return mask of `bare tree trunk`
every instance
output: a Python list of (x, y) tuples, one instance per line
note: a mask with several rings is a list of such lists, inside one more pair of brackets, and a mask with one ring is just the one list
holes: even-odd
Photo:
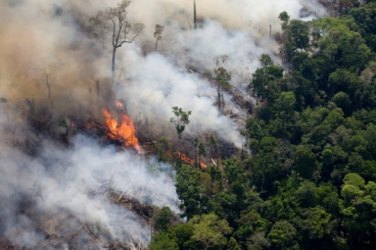
[(196, 1), (194, 0), (194, 29), (197, 29), (197, 18), (196, 5)]
[(45, 81), (48, 92), (48, 97), (50, 104), (51, 108), (53, 107), (53, 103), (51, 93), (51, 91), (49, 77), (48, 73), (45, 70)]
[(221, 113), (221, 94), (220, 90), (221, 92), (219, 84), (217, 83), (218, 84), (217, 91), (217, 101), (218, 109)]
[(115, 77), (115, 67), (116, 53), (117, 47), (115, 46), (113, 46), (112, 55), (112, 63), (111, 67), (112, 73), (112, 81), (114, 81)]
[(223, 89), (220, 85), (220, 83), (216, 83), (218, 84), (217, 91), (217, 102), (219, 103), (217, 103), (219, 111), (223, 113), (224, 109), (224, 104)]
[(272, 37), (272, 25), (270, 23), (269, 30), (269, 36)]
[(154, 50), (157, 51), (158, 45), (160, 39), (156, 39), (155, 47)]

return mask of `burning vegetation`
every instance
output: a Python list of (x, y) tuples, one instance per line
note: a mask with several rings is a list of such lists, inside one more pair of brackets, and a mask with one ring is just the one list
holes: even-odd
[(113, 116), (108, 109), (104, 108), (102, 112), (105, 120), (105, 124), (108, 131), (107, 135), (109, 139), (114, 140), (122, 141), (125, 148), (129, 148), (131, 147), (136, 150), (138, 154), (142, 154), (142, 150), (136, 135), (136, 130), (133, 123), (132, 119), (125, 114), (126, 113), (121, 112), (120, 117), (121, 115), (120, 122), (115, 118)]
[[(245, 121), (253, 115), (254, 100), (249, 97), (248, 78), (259, 65), (258, 59), (261, 54), (268, 53), (276, 56), (277, 43), (259, 28), (249, 27), (248, 14), (243, 14), (245, 22), (239, 20), (237, 15), (229, 17), (228, 6), (242, 14), (242, 6), (222, 0), (185, 1), (109, 0), (75, 1), (9, 0), (0, 2), (0, 200), (0, 249), (147, 249), (152, 237), (168, 226), (184, 223), (185, 216), (190, 213), (190, 205), (179, 199), (176, 184), (176, 171), (192, 171), (202, 176), (210, 174), (214, 179), (225, 172), (222, 162), (229, 158), (243, 159), (249, 152), (244, 129)], [(223, 181), (212, 189), (228, 188), (228, 183)], [(270, 21), (255, 19), (262, 27)], [(213, 3), (221, 7), (213, 10)], [(279, 24), (277, 17), (272, 23)]]

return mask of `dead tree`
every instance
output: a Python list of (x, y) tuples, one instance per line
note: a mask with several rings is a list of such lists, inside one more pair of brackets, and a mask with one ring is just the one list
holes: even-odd
[(47, 71), (48, 70), (44, 70), (43, 74), (44, 73), (45, 82), (47, 89), (48, 93), (48, 97), (51, 108), (53, 108), (53, 104), (51, 92), (50, 80), (49, 75)]
[(126, 43), (131, 43), (139, 36), (143, 29), (143, 24), (139, 23), (134, 23), (129, 22), (127, 9), (130, 4), (130, 0), (124, 0), (119, 3), (117, 7), (112, 8), (108, 8), (107, 10), (99, 12), (95, 17), (90, 20), (93, 25), (92, 30), (94, 35), (99, 38), (103, 39), (105, 45), (107, 39), (110, 38), (111, 42), (112, 58), (111, 63), (112, 79), (114, 80), (115, 75), (116, 63), (116, 56), (117, 50), (121, 47)]
[(196, 1), (194, 0), (193, 13), (194, 11), (193, 15), (194, 13), (194, 29), (197, 29), (197, 16), (196, 5)]
[(162, 35), (164, 28), (164, 26), (157, 24), (155, 27), (155, 31), (153, 35), (156, 40), (155, 45), (155, 46), (154, 50), (156, 51), (158, 46), (159, 41), (162, 39)]

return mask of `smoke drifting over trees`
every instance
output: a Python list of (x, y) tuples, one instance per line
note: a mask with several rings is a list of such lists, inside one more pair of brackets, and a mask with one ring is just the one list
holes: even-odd
[[(118, 99), (124, 100), (128, 115), (148, 134), (176, 139), (175, 127), (170, 123), (171, 107), (176, 106), (192, 111), (190, 122), (184, 133), (193, 136), (210, 133), (240, 149), (245, 145), (241, 124), (219, 110), (216, 105), (217, 87), (211, 82), (216, 68), (220, 66), (226, 68), (231, 75), (231, 84), (244, 93), (251, 75), (259, 65), (258, 58), (265, 53), (276, 59), (278, 44), (269, 34), (271, 25), (273, 34), (279, 31), (280, 23), (278, 16), (280, 12), (287, 11), (292, 18), (311, 18), (325, 14), (325, 9), (314, 0), (281, 0), (277, 1), (245, 0), (234, 1), (220, 0), (197, 0), (198, 29), (191, 29), (193, 20), (192, 1), (160, 0), (137, 0), (131, 2), (127, 9), (130, 23), (143, 23), (144, 29), (132, 42), (117, 48), (117, 72), (112, 78), (111, 53), (99, 40), (92, 37), (90, 19), (106, 9), (116, 7), (120, 1), (112, 0), (77, 1), (73, 0), (6, 0), (0, 2), (0, 119), (0, 222), (0, 235), (16, 245), (30, 248), (39, 246), (46, 237), (32, 217), (19, 211), (19, 207), (26, 196), (31, 198), (34, 207), (40, 211), (62, 217), (71, 215), (84, 223), (91, 223), (107, 230), (109, 238), (121, 241), (134, 241), (146, 245), (150, 238), (150, 228), (131, 211), (109, 203), (105, 194), (91, 194), (104, 188), (111, 188), (150, 205), (161, 207), (166, 206), (178, 214), (179, 201), (174, 187), (174, 172), (170, 166), (156, 161), (137, 156), (130, 152), (117, 152), (113, 147), (100, 145), (94, 140), (80, 134), (68, 142), (68, 149), (53, 141), (49, 136), (30, 128), (30, 115), (46, 117), (47, 125), (55, 133), (62, 129), (61, 122), (69, 123), (68, 118), (75, 117), (101, 119), (101, 108)], [(226, 110), (241, 117), (244, 113), (231, 99), (229, 94), (225, 94)], [(156, 25), (163, 27), (163, 34), (158, 40), (157, 51), (154, 34)], [(28, 151), (23, 149), (29, 144), (35, 142), (38, 147)]]
[[(187, 67), (192, 67), (202, 72), (212, 73), (221, 59), (226, 56), (223, 66), (232, 74), (232, 84), (236, 86), (244, 86), (252, 72), (259, 66), (258, 59), (262, 53), (276, 54), (278, 47), (276, 43), (269, 35), (269, 24), (277, 31), (280, 24), (277, 15), (285, 9), (292, 18), (298, 18), (302, 8), (310, 8), (312, 14), (324, 14), (323, 8), (311, 1), (278, 1), (278, 3), (262, 4), (257, 1), (197, 1), (198, 16), (204, 20), (201, 28), (193, 31), (188, 30), (192, 17), (192, 1), (134, 1), (128, 8), (129, 22), (142, 23), (145, 27), (143, 33), (133, 43), (119, 49), (119, 69), (115, 78), (119, 82), (113, 87), (104, 84), (105, 78), (111, 76), (111, 53), (98, 41), (89, 39), (86, 35), (90, 25), (89, 20), (99, 12), (118, 5), (118, 1), (102, 1), (92, 0), (90, 4), (67, 0), (65, 1), (7, 1), (1, 4), (2, 18), (1, 34), (1, 91), (9, 98), (31, 98), (35, 101), (45, 101), (48, 96), (46, 85), (41, 79), (41, 71), (49, 74), (51, 92), (55, 105), (55, 113), (76, 110), (80, 106), (95, 113), (94, 107), (97, 100), (94, 94), (97, 80), (101, 78), (102, 96), (112, 91), (120, 98), (125, 97), (125, 101), (134, 105), (129, 111), (132, 115), (143, 110), (143, 116), (152, 115), (155, 107), (154, 101), (141, 103), (136, 100), (146, 93), (136, 86), (141, 83), (146, 88), (157, 88), (156, 94), (165, 91), (170, 92), (160, 110), (165, 110), (164, 116), (149, 121), (169, 127), (170, 108), (175, 105), (184, 106), (195, 98), (207, 103), (204, 107), (200, 105), (191, 107), (193, 127), (200, 127), (204, 130), (217, 130), (216, 121), (193, 116), (203, 109), (207, 109), (208, 116), (223, 122), (230, 130), (219, 129), (223, 137), (228, 133), (233, 134), (233, 126), (228, 118), (217, 114), (212, 104), (217, 90), (206, 81), (196, 74), (185, 73)], [(158, 55), (151, 54), (144, 57), (145, 53), (154, 49), (154, 33), (156, 23), (165, 26), (163, 37), (159, 43)], [(229, 136), (228, 140), (239, 145), (243, 142), (238, 136)], [(165, 76), (158, 69), (164, 70), (163, 63), (170, 69)], [(180, 102), (168, 97), (179, 96)], [(181, 91), (181, 85), (192, 91)], [(180, 83), (182, 77), (186, 78), (185, 84)], [(134, 91), (125, 91), (128, 87)], [(142, 78), (148, 78), (146, 83)], [(152, 78), (159, 77), (159, 81)]]

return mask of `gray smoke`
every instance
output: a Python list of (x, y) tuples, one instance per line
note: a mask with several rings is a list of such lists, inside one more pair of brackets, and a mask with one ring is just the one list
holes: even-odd
[[(277, 59), (279, 45), (269, 33), (272, 26), (272, 35), (280, 30), (280, 21), (277, 16), (283, 11), (287, 11), (292, 18), (303, 18), (308, 19), (325, 14), (325, 10), (315, 1), (258, 1), (196, 0), (199, 16), (202, 20), (199, 29), (193, 31), (192, 16), (193, 1), (175, 1), (169, 0), (149, 1), (141, 0), (132, 2), (129, 12), (131, 18), (145, 24), (145, 32), (135, 43), (122, 50), (122, 61), (119, 68), (124, 81), (114, 88), (118, 98), (124, 99), (132, 117), (139, 121), (147, 121), (154, 132), (169, 134), (175, 129), (168, 123), (172, 115), (171, 106), (178, 106), (192, 111), (191, 123), (187, 128), (188, 134), (197, 136), (205, 132), (215, 132), (217, 136), (232, 143), (240, 149), (246, 141), (241, 134), (241, 124), (237, 124), (227, 116), (218, 111), (215, 105), (217, 93), (216, 86), (201, 76), (205, 74), (213, 75), (214, 70), (219, 67), (225, 67), (231, 74), (232, 78), (231, 83), (246, 95), (248, 83), (251, 75), (259, 65), (259, 59), (262, 53), (268, 54)], [(164, 25), (164, 31), (157, 51), (144, 56), (145, 51), (153, 50), (153, 33), (155, 24)], [(229, 113), (238, 114), (242, 112), (227, 98), (226, 107)], [(188, 73), (187, 68), (192, 69), (198, 73)]]
[[(17, 245), (26, 246), (30, 244), (36, 244), (45, 236), (39, 235), (31, 222), (34, 219), (24, 215), (18, 215), (16, 207), (20, 197), (31, 197), (43, 211), (52, 212), (62, 210), (72, 214), (81, 221), (100, 226), (108, 231), (113, 239), (123, 241), (148, 242), (150, 238), (150, 228), (131, 211), (125, 208), (112, 204), (104, 194), (92, 195), (92, 193), (101, 190), (115, 190), (125, 196), (153, 206), (168, 206), (172, 211), (179, 213), (179, 203), (174, 185), (174, 173), (169, 165), (156, 162), (152, 159), (143, 159), (132, 152), (118, 152), (112, 147), (101, 147), (92, 139), (82, 136), (77, 136), (73, 141), (73, 146), (68, 149), (57, 146), (48, 141), (44, 141), (37, 158), (29, 156), (1, 142), (0, 149), (0, 173), (0, 196), (3, 201), (0, 212), (4, 234)], [(22, 231), (20, 235), (14, 233)], [(2, 122), (2, 127), (7, 126)]]
[[(61, 146), (31, 129), (25, 118), (37, 107), (47, 107), (48, 113), (52, 113), (53, 122), (58, 123), (61, 117), (71, 116), (100, 119), (100, 109), (117, 98), (125, 100), (127, 111), (139, 126), (145, 128), (156, 137), (163, 136), (172, 138), (176, 135), (174, 126), (170, 122), (172, 105), (193, 111), (185, 133), (190, 136), (199, 136), (210, 132), (240, 148), (246, 142), (240, 132), (243, 126), (218, 110), (216, 104), (216, 86), (205, 75), (212, 75), (216, 67), (225, 67), (232, 75), (231, 83), (246, 95), (250, 76), (259, 65), (258, 60), (261, 54), (266, 53), (277, 59), (279, 45), (269, 33), (276, 34), (280, 29), (279, 13), (286, 10), (292, 18), (310, 19), (327, 14), (317, 0), (281, 0), (277, 1), (253, 0), (196, 0), (200, 22), (198, 30), (192, 29), (192, 12), (193, 2), (189, 0), (134, 0), (128, 10), (130, 21), (144, 23), (145, 29), (133, 44), (128, 44), (119, 50), (115, 85), (111, 85), (110, 54), (108, 45), (87, 36), (88, 20), (101, 10), (118, 5), (118, 0), (95, 0), (87, 1), (65, 0), (5, 0), (0, 2), (0, 201), (0, 235), (16, 245), (29, 248), (40, 248), (47, 237), (40, 228), (60, 229), (61, 238), (69, 239), (69, 232), (75, 232), (87, 224), (96, 232), (116, 241), (131, 241), (146, 244), (150, 239), (150, 227), (132, 211), (109, 201), (105, 191), (111, 189), (144, 203), (160, 207), (167, 206), (178, 214), (179, 202), (174, 185), (174, 173), (169, 165), (141, 157), (127, 151), (117, 152), (112, 146), (100, 146), (95, 139), (80, 135), (71, 140), (71, 147)], [(154, 51), (155, 40), (153, 36), (156, 24), (164, 25), (164, 29), (158, 48)], [(244, 112), (231, 101), (231, 96), (225, 94), (226, 110), (236, 114)], [(95, 249), (88, 235), (77, 232), (80, 246)], [(68, 249), (68, 245), (62, 242), (59, 248)]]

